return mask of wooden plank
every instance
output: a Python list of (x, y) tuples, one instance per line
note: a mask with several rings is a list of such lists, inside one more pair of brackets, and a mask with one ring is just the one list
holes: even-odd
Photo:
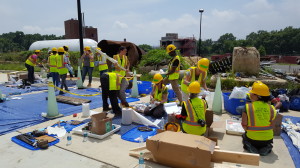
[(215, 150), (213, 154), (212, 155), (212, 160), (210, 161), (219, 163), (222, 162), (230, 162), (235, 163), (252, 165), (259, 166), (259, 162), (260, 158), (259, 154), (253, 154), (249, 153), (237, 152), (222, 150)]

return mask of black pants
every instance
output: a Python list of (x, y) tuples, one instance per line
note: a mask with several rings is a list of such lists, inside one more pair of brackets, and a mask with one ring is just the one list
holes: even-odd
[(246, 134), (245, 132), (242, 136), (243, 140), (243, 144), (245, 144), (245, 142), (248, 142), (253, 146), (258, 149), (260, 149), (264, 147), (268, 146), (268, 144), (272, 144), (273, 143), (273, 139), (264, 141), (254, 140), (251, 139), (246, 136)]
[(60, 87), (62, 90), (64, 86), (65, 90), (68, 90), (68, 88), (66, 84), (66, 80), (67, 74), (61, 74), (63, 75), (59, 75), (61, 80), (61, 87)]
[(28, 74), (28, 80), (32, 85), (34, 82), (34, 78), (35, 80), (34, 75), (34, 66), (29, 65), (25, 63), (25, 67), (27, 68)]
[(107, 109), (109, 108), (108, 99), (109, 97), (113, 112), (117, 115), (121, 115), (122, 112), (120, 106), (119, 108), (118, 99), (119, 90), (109, 90), (109, 75), (106, 73), (105, 73), (101, 75), (100, 79), (101, 83), (102, 93), (103, 109)]

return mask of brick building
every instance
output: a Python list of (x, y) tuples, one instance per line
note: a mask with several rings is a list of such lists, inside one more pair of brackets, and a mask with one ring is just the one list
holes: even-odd
[[(79, 21), (75, 19), (69, 19), (71, 20), (67, 20), (64, 22), (65, 28), (65, 38), (68, 39), (78, 39), (79, 37), (79, 32), (78, 28), (79, 24)], [(83, 27), (83, 38), (89, 38), (94, 40), (98, 42), (98, 39), (97, 28), (93, 28), (92, 26), (87, 26)]]

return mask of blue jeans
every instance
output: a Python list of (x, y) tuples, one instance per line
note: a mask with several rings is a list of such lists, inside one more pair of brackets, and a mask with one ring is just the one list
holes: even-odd
[(83, 67), (82, 81), (84, 82), (86, 74), (88, 73), (89, 79), (89, 83), (93, 82), (92, 81), (92, 77), (93, 67), (85, 66), (83, 66)]
[(59, 73), (57, 72), (50, 72), (50, 77), (52, 77), (53, 83), (54, 85), (58, 87), (60, 82), (59, 75)]

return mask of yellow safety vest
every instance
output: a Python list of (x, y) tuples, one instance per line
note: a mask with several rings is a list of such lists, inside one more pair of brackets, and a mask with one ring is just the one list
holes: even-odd
[[(115, 55), (114, 56), (114, 60), (115, 58), (118, 62), (118, 64), (126, 69), (128, 64), (128, 59), (126, 55), (123, 55), (123, 57), (121, 61), (120, 56), (119, 54)], [(119, 70), (115, 70), (114, 72), (119, 74), (123, 76), (127, 75), (126, 74), (126, 71), (122, 70), (118, 71)]]
[(180, 60), (179, 56), (175, 56), (177, 57), (173, 57), (175, 58), (170, 62), (168, 67), (168, 71), (171, 71), (172, 67), (174, 61), (177, 60), (179, 61), (179, 63), (174, 73), (170, 74), (168, 78), (170, 80), (174, 80), (179, 79), (180, 65)]
[(166, 89), (167, 91), (167, 87), (164, 85), (162, 85), (162, 88), (160, 92), (157, 85), (155, 85), (154, 88), (154, 96), (153, 97), (155, 101), (162, 101), (163, 94), (165, 91)]
[(49, 68), (50, 66), (50, 72), (58, 72), (57, 65), (57, 59), (58, 55), (57, 54), (55, 55), (51, 54), (48, 58)]
[[(26, 61), (25, 63), (31, 66), (35, 66), (36, 64), (37, 59), (34, 59), (32, 58), (33, 55), (29, 56)], [(35, 55), (35, 54), (34, 54)]]
[(60, 75), (67, 74), (68, 73), (68, 69), (65, 67), (64, 60), (64, 55), (57, 55), (57, 66), (58, 72)]
[(276, 116), (275, 110), (274, 106), (262, 101), (254, 101), (256, 102), (248, 103), (246, 105), (246, 110), (248, 119), (247, 128), (247, 132), (246, 134), (248, 138), (255, 140), (264, 140), (262, 141), (274, 139), (273, 138), (273, 129), (271, 123), (275, 118)]
[[(88, 59), (90, 60), (90, 67), (94, 67), (94, 58), (90, 59), (92, 58)], [(83, 62), (82, 61), (82, 66), (84, 66)]]
[[(188, 94), (187, 87), (188, 89), (188, 85), (185, 83), (184, 79), (186, 78), (186, 73), (189, 72), (190, 72), (190, 74), (191, 78), (190, 83), (194, 82), (196, 77), (195, 73), (196, 67), (190, 67), (185, 73), (181, 83), (181, 90), (186, 93)], [(200, 75), (198, 79), (198, 81), (200, 84), (201, 86), (202, 80), (202, 73), (200, 73)], [(205, 73), (205, 75), (204, 80), (206, 77), (207, 73)]]
[(190, 134), (199, 135), (203, 135), (206, 131), (206, 124), (203, 128), (198, 122), (198, 120), (201, 119), (205, 121), (206, 105), (205, 100), (204, 100), (197, 97), (183, 102), (185, 108), (187, 112), (187, 116), (185, 120), (183, 121), (182, 126), (183, 130), (187, 133)]
[(123, 76), (122, 76), (118, 74), (113, 72), (106, 73), (109, 75), (109, 90), (120, 90), (121, 83)]
[[(105, 63), (99, 63), (99, 71), (107, 70), (108, 68), (107, 61), (103, 62)], [(99, 59), (97, 60), (102, 62), (102, 58), (103, 58), (101, 54), (98, 58)]]

